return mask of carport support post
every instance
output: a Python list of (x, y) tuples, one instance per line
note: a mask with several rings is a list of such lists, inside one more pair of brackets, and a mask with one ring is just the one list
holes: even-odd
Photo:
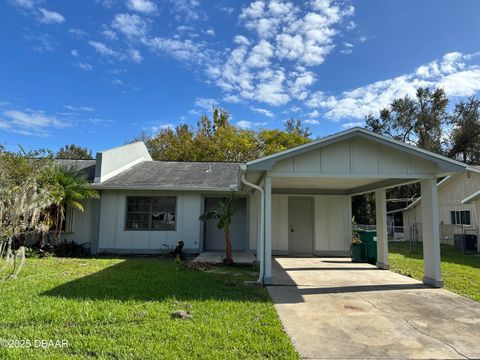
[(263, 254), (265, 263), (264, 272), (264, 284), (271, 284), (272, 282), (272, 221), (271, 209), (272, 209), (271, 193), (272, 187), (272, 180), (270, 176), (266, 176), (264, 184), (264, 196), (265, 204), (264, 208), (265, 214), (264, 220), (265, 222), (264, 227), (265, 235), (264, 254)]
[(439, 222), (438, 193), (436, 179), (426, 179), (421, 181), (421, 204), (423, 249), (424, 265), (424, 273), (423, 282), (434, 287), (442, 287), (443, 283), (441, 275), (440, 260), (440, 245)]
[(380, 189), (375, 192), (376, 216), (377, 247), (377, 258), (376, 267), (383, 269), (389, 269), (388, 254), (388, 245), (387, 222), (386, 197), (386, 189)]

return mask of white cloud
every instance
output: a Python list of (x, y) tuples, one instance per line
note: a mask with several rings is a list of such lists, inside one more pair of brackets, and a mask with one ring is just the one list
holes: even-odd
[(22, 111), (16, 110), (10, 110), (4, 111), (0, 117), (1, 128), (5, 130), (25, 135), (48, 136), (50, 130), (69, 127), (71, 124), (64, 120), (56, 118), (55, 116), (47, 115), (42, 111), (38, 111), (27, 109)]
[(120, 58), (121, 54), (118, 52), (112, 49), (105, 44), (100, 42), (94, 41), (88, 41), (89, 45), (93, 47), (95, 51), (102, 55), (111, 57)]
[(147, 30), (147, 25), (145, 21), (139, 16), (134, 14), (116, 14), (111, 24), (112, 28), (122, 33), (126, 36), (130, 38), (137, 38), (141, 37), (145, 35)]
[(366, 36), (361, 36), (359, 39), (360, 43), (361, 41), (362, 43), (367, 41), (368, 39), (368, 37)]
[[(287, 103), (290, 99), (289, 95), (285, 93), (285, 90), (283, 85), (285, 81), (285, 74), (280, 69), (275, 71), (266, 71), (260, 74), (259, 75), (261, 81), (256, 88), (256, 92), (254, 95), (256, 100), (272, 105), (283, 105)], [(244, 97), (250, 97), (249, 94), (242, 93)]]
[(143, 58), (141, 54), (138, 50), (134, 49), (130, 49), (129, 52), (128, 51), (131, 61), (132, 61), (137, 64), (141, 63), (143, 60)]
[(245, 120), (237, 121), (235, 125), (240, 128), (246, 130), (250, 129), (254, 127), (259, 127), (267, 125), (267, 122), (253, 122)]
[(228, 94), (224, 96), (223, 100), (230, 103), (238, 103), (242, 102), (241, 98), (239, 96), (230, 94)]
[(418, 87), (440, 87), (444, 89), (448, 96), (468, 96), (480, 91), (480, 67), (476, 64), (467, 64), (475, 57), (455, 52), (445, 54), (442, 58), (421, 66), (411, 73), (398, 76), (394, 78), (375, 82), (352, 90), (345, 91), (339, 96), (328, 95), (320, 91), (313, 93), (306, 102), (308, 106), (325, 112), (326, 117), (336, 121), (346, 118), (361, 119), (371, 113), (375, 113), (390, 105), (393, 100), (406, 96), (414, 97)]
[(233, 7), (224, 6), (222, 7), (217, 8), (228, 15), (230, 15), (236, 10)]
[(250, 41), (244, 36), (240, 35), (236, 35), (234, 39), (234, 43), (238, 45), (246, 45), (246, 46), (250, 45)]
[(81, 29), (77, 28), (70, 28), (69, 30), (68, 28), (68, 33), (75, 37), (80, 39), (85, 37), (88, 36), (88, 33), (85, 31)]
[(103, 36), (109, 40), (115, 40), (117, 39), (117, 35), (116, 34), (113, 30), (106, 28), (102, 31)]
[(269, 42), (265, 40), (261, 40), (261, 42), (253, 47), (247, 60), (246, 64), (250, 67), (267, 67), (270, 63), (269, 59), (273, 56), (273, 47)]
[(153, 1), (145, 0), (127, 0), (127, 7), (131, 10), (147, 14), (151, 14), (156, 12), (157, 10), (157, 6)]
[(204, 64), (212, 57), (209, 50), (203, 48), (202, 44), (197, 44), (190, 40), (178, 40), (161, 37), (155, 37), (151, 38), (143, 38), (142, 43), (147, 46), (150, 50), (167, 54), (178, 60), (188, 63), (193, 63), (198, 65), (203, 63)]
[(84, 62), (78, 62), (73, 65), (83, 70), (87, 71), (91, 71), (93, 70), (93, 66), (91, 64)]
[(364, 122), (348, 122), (350, 123), (345, 123), (341, 125), (343, 129), (349, 129), (355, 127), (362, 127), (364, 126)]
[[(176, 27), (177, 31), (173, 36), (153, 36), (150, 32), (153, 22), (134, 14), (116, 14), (110, 26), (104, 28), (103, 35), (112, 41), (120, 32), (127, 37), (126, 47), (122, 49), (117, 43), (116, 50), (99, 41), (91, 41), (90, 45), (102, 55), (117, 59), (141, 62), (141, 57), (134, 56), (130, 49), (134, 44), (137, 49), (140, 43), (155, 53), (169, 56), (204, 72), (208, 83), (218, 86), (223, 92), (225, 101), (236, 103), (243, 101), (254, 101), (275, 106), (285, 105), (292, 100), (303, 101), (311, 95), (311, 88), (316, 81), (316, 72), (309, 68), (321, 65), (335, 47), (334, 39), (340, 32), (341, 27), (347, 27), (346, 19), (354, 13), (353, 7), (331, 0), (314, 0), (306, 2), (296, 2), (285, 0), (276, 0), (254, 1), (242, 9), (238, 18), (241, 29), (233, 37), (233, 48), (215, 49), (204, 40), (194, 40), (202, 31), (195, 30), (203, 27), (193, 25), (192, 21), (205, 19), (200, 8), (200, 0), (168, 0), (172, 12), (182, 24)], [(127, 0), (127, 5), (131, 10), (140, 11), (139, 7), (155, 1), (149, 0)], [(207, 27), (203, 34), (214, 36), (216, 31)]]
[(90, 112), (95, 112), (95, 110), (93, 107), (85, 106), (80, 106), (64, 105), (63, 107), (68, 110), (73, 111)]
[(28, 42), (32, 43), (32, 49), (37, 52), (41, 53), (53, 51), (56, 47), (56, 43), (53, 37), (48, 34), (36, 33), (27, 33), (23, 36)]
[(177, 21), (186, 21), (207, 20), (208, 18), (207, 14), (200, 9), (200, 0), (170, 0), (170, 2), (173, 6), (173, 11), (178, 14), (175, 17)]
[(88, 41), (89, 45), (93, 47), (97, 53), (107, 57), (112, 58), (123, 61), (129, 61), (138, 64), (142, 62), (143, 58), (141, 54), (138, 50), (132, 48), (128, 50), (124, 53), (111, 48), (107, 45), (101, 42), (95, 41)]
[(347, 25), (347, 30), (352, 30), (356, 28), (357, 27), (357, 23), (356, 25), (355, 21), (349, 21)]
[(50, 11), (43, 8), (39, 8), (39, 11), (41, 15), (40, 19), (39, 19), (41, 23), (48, 24), (53, 24), (57, 23), (57, 24), (65, 22), (65, 18), (59, 13), (54, 11)]
[(437, 84), (437, 86), (441, 87), (445, 90), (448, 95), (453, 96), (469, 96), (473, 95), (480, 90), (480, 68), (474, 68), (476, 69), (462, 71), (455, 73), (450, 74), (442, 78)]
[(70, 53), (73, 57), (78, 57), (79, 55), (79, 53), (77, 49), (72, 49)]
[(316, 118), (320, 116), (321, 115), (319, 111), (317, 110), (315, 110), (311, 112), (307, 115), (313, 118)]
[(214, 107), (218, 105), (218, 104), (217, 100), (210, 98), (196, 98), (195, 102), (195, 106), (201, 108), (205, 110), (210, 110)]
[(10, 0), (11, 3), (16, 6), (26, 9), (31, 9), (34, 7), (35, 3), (33, 0)]
[(320, 122), (318, 120), (312, 119), (308, 119), (303, 121), (305, 124), (312, 125), (318, 125)]
[(274, 113), (268, 110), (267, 109), (254, 107), (253, 106), (249, 108), (254, 112), (265, 115), (265, 116), (270, 117), (274, 117)]
[(207, 74), (212, 81), (230, 96), (234, 95), (245, 100), (253, 100), (273, 105), (284, 105), (293, 99), (304, 100), (309, 96), (311, 87), (316, 80), (315, 73), (306, 68), (321, 65), (334, 47), (333, 39), (339, 31), (339, 27), (345, 18), (352, 15), (354, 11), (352, 7), (326, 0), (306, 2), (302, 4), (281, 0), (255, 1), (243, 8), (239, 16), (240, 23), (248, 32), (234, 37), (235, 47), (229, 51), (228, 56), (223, 60), (207, 63)]

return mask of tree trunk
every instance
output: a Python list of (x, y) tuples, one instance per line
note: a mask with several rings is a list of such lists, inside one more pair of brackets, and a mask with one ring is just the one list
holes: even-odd
[(64, 207), (60, 205), (57, 209), (57, 221), (56, 230), (55, 241), (56, 245), (60, 243), (60, 238), (62, 230), (62, 225), (63, 221), (65, 221), (64, 211)]
[(232, 251), (231, 244), (230, 235), (229, 231), (225, 231), (226, 249), (226, 254), (225, 263), (229, 264), (233, 264)]

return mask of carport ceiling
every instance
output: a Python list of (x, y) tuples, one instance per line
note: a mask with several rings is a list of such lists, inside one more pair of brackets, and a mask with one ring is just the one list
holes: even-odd
[(404, 179), (397, 179), (387, 178), (383, 179), (375, 178), (349, 178), (327, 177), (272, 177), (272, 193), (292, 193), (345, 194), (354, 194), (371, 191), (383, 187), (390, 187), (403, 184), (408, 180)]

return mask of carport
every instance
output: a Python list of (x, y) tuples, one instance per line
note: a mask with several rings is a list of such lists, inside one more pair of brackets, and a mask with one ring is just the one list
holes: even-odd
[(388, 252), (386, 202), (386, 189), (414, 182), (420, 182), (422, 199), (422, 220), (424, 259), (424, 283), (436, 287), (442, 287), (440, 267), (440, 251), (437, 179), (466, 169), (465, 164), (374, 133), (361, 128), (353, 128), (313, 142), (246, 163), (241, 169), (242, 182), (246, 189), (250, 188), (252, 192), (250, 204), (250, 245), (255, 245), (260, 266), (260, 280), (265, 284), (272, 284), (272, 255), (305, 255), (336, 256), (347, 255), (351, 241), (351, 196), (375, 191), (376, 207), (378, 268), (389, 269)]

